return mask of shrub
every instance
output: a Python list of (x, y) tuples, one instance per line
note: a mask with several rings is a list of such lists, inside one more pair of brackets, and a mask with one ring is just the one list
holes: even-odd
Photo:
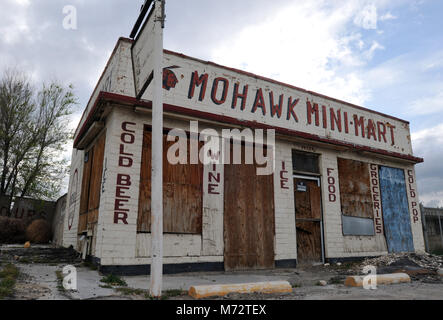
[(7, 217), (0, 217), (0, 243), (23, 243), (25, 240), (25, 223), (19, 219), (15, 219)]
[(39, 244), (47, 243), (50, 241), (51, 237), (51, 228), (49, 224), (46, 220), (40, 219), (39, 220), (35, 220), (27, 227), (26, 232), (26, 239), (32, 243), (41, 243)]

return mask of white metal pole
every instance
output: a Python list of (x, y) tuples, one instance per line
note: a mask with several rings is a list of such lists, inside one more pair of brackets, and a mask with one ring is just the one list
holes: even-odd
[(155, 0), (155, 10), (154, 47), (153, 54), (154, 66), (153, 89), (152, 120), (152, 164), (151, 189), (151, 253), (150, 292), (151, 296), (159, 298), (162, 294), (163, 256), (163, 91), (162, 87), (163, 71), (162, 65), (163, 55), (163, 9), (164, 1)]

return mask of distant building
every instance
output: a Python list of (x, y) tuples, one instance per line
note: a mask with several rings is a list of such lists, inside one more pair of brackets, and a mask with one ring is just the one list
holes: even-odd
[(66, 194), (62, 196), (56, 201), (56, 203), (54, 215), (52, 222), (52, 243), (56, 245), (57, 246), (62, 246), (63, 244), (63, 236), (64, 224), (67, 208), (67, 194)]
[(421, 207), (421, 210), (423, 218), (423, 226), (425, 238), (426, 246), (426, 251), (430, 253), (443, 253), (443, 208), (435, 208)]

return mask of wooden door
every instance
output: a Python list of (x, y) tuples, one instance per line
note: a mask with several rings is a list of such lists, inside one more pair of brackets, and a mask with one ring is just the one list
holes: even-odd
[(305, 264), (318, 262), (322, 261), (322, 234), (321, 191), (317, 181), (298, 178), (294, 178), (294, 191), (296, 226), (297, 248), (297, 260), (299, 264)]
[(256, 175), (257, 164), (227, 164), (224, 168), (224, 245), (224, 256), (225, 270), (258, 269), (267, 269), (274, 268), (274, 237), (275, 233), (274, 222), (274, 196), (273, 175), (261, 176)]
[(99, 207), (100, 203), (101, 187), (104, 156), (106, 136), (104, 132), (97, 140), (92, 148), (85, 154), (82, 183), (82, 189), (80, 205), (80, 209), (78, 233), (80, 234), (94, 229), (94, 226), (97, 224)]

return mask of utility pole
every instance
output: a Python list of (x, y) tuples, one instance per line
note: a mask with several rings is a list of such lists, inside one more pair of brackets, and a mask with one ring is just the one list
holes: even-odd
[(152, 164), (151, 187), (151, 253), (150, 292), (151, 296), (157, 298), (161, 297), (162, 293), (163, 259), (163, 91), (162, 87), (163, 77), (163, 32), (165, 17), (165, 0), (155, 0), (154, 16), (155, 22), (154, 35), (153, 66), (153, 93), (152, 116)]

